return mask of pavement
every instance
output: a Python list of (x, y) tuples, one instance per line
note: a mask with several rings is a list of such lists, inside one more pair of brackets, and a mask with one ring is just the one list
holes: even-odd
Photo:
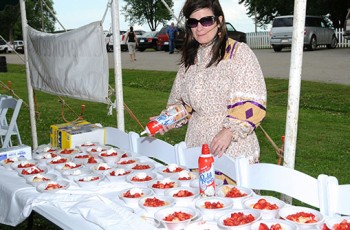
[[(314, 51), (305, 51), (303, 55), (302, 80), (339, 84), (350, 85), (350, 48), (341, 48), (333, 49), (319, 48)], [(122, 52), (121, 55), (122, 69), (135, 69), (169, 71), (177, 71), (180, 58), (180, 54), (177, 52), (170, 54), (168, 52), (158, 51), (150, 51), (146, 50), (145, 52), (136, 52), (136, 61), (130, 61), (128, 52)], [(256, 55), (259, 61), (265, 77), (270, 78), (288, 79), (290, 70), (291, 51), (287, 49), (277, 53), (270, 49), (254, 49), (253, 51)], [(7, 63), (22, 64), (23, 62), (16, 54), (0, 54), (0, 56), (6, 56)], [(108, 53), (109, 65), (110, 69), (114, 67), (114, 58), (113, 53)]]

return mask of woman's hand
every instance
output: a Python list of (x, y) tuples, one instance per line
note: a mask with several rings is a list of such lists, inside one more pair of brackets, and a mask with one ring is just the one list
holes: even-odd
[(231, 143), (233, 134), (229, 129), (223, 128), (213, 139), (210, 145), (210, 148), (213, 155), (221, 157), (224, 153), (228, 147)]
[[(160, 135), (163, 135), (170, 130), (174, 128), (175, 128), (175, 124), (168, 126), (162, 126), (164, 127), (160, 129), (157, 133), (152, 135), (152, 134), (147, 135), (150, 137), (154, 137), (158, 132)], [(152, 121), (155, 120), (157, 117), (158, 116), (153, 116), (155, 117), (151, 117), (149, 118), (151, 122)]]

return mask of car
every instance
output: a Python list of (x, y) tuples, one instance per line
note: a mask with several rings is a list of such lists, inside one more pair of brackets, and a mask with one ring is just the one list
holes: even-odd
[(157, 50), (157, 43), (158, 39), (157, 34), (158, 36), (158, 31), (150, 31), (152, 32), (147, 32), (142, 35), (138, 37), (137, 36), (138, 44), (137, 50), (141, 52), (142, 52), (149, 48), (153, 48), (153, 49)]
[(239, 31), (237, 31), (233, 25), (231, 23), (227, 22), (226, 23), (226, 28), (228, 36), (228, 37), (233, 39), (237, 41), (246, 43), (247, 41), (246, 37), (246, 33)]
[[(226, 28), (228, 36), (228, 37), (233, 39), (237, 41), (246, 43), (247, 41), (246, 37), (246, 33), (239, 31), (237, 31), (233, 25), (231, 23), (227, 22), (226, 23)], [(185, 36), (185, 28), (181, 27), (177, 27), (179, 32), (175, 39), (175, 45), (176, 49), (181, 49), (182, 46), (184, 42)]]
[[(113, 52), (113, 43), (114, 45), (113, 38), (113, 33), (109, 32), (107, 34), (105, 33), (106, 35), (105, 40), (107, 52)], [(120, 34), (121, 35), (123, 34), (127, 31), (122, 31), (121, 29)]]
[[(159, 31), (158, 36), (158, 46), (157, 50), (160, 50), (169, 51), (169, 38), (166, 32), (168, 27), (168, 26), (169, 25), (165, 26)], [(175, 48), (179, 50), (182, 46), (184, 42), (185, 32), (185, 30), (183, 26), (179, 26), (178, 24), (177, 28), (178, 32), (175, 36), (174, 42), (175, 46)]]
[(349, 8), (346, 16), (346, 19), (344, 23), (344, 30), (343, 37), (348, 40), (350, 40), (350, 10)]
[(16, 41), (5, 43), (3, 40), (0, 44), (0, 53), (11, 53), (15, 51), (19, 53), (24, 53), (24, 44), (23, 40), (14, 40)]
[(167, 34), (167, 31), (168, 25), (167, 25), (163, 27), (162, 28), (159, 32), (157, 36), (158, 38), (157, 42), (157, 46), (156, 50), (158, 51), (165, 50), (163, 51), (168, 51), (169, 49), (169, 38)]
[[(305, 19), (304, 42), (304, 47), (311, 51), (316, 49), (320, 45), (326, 45), (330, 49), (336, 48), (338, 41), (334, 29), (328, 21), (324, 17), (318, 16), (311, 16), (307, 15)], [(279, 52), (284, 48), (291, 47), (292, 43), (293, 23), (293, 15), (288, 15), (284, 16), (279, 16), (273, 19), (272, 27), (270, 33), (270, 44), (275, 52)]]
[[(127, 51), (128, 49), (127, 47), (126, 36), (129, 31), (125, 32), (125, 33), (121, 35), (121, 51)], [(135, 33), (137, 37), (140, 36), (141, 36), (147, 31), (141, 30), (134, 30)]]
[[(113, 35), (112, 33), (108, 33), (105, 39), (107, 52), (113, 52), (113, 43), (114, 45), (113, 39)], [(121, 51), (126, 51), (128, 50), (127, 45), (125, 40), (126, 34), (129, 31), (125, 31), (121, 30), (120, 33), (120, 39)], [(142, 30), (135, 30), (136, 35), (139, 36), (141, 35), (146, 32)]]

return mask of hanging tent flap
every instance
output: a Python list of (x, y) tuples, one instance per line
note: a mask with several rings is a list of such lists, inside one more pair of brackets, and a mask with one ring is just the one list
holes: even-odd
[(28, 26), (27, 38), (29, 70), (30, 70), (32, 87), (37, 90), (56, 95), (65, 96), (82, 100), (107, 103), (108, 91), (108, 59), (105, 44), (103, 29), (101, 22), (95, 22), (70, 31), (56, 34), (44, 33), (36, 30)]

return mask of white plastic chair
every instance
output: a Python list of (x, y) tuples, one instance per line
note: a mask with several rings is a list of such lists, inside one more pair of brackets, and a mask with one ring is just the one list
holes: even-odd
[(178, 161), (176, 161), (175, 148), (174, 146), (162, 140), (155, 138), (145, 137), (141, 137), (137, 134), (133, 132), (130, 132), (134, 152), (142, 156), (152, 157), (157, 159), (167, 164), (174, 164)]
[[(0, 127), (3, 126), (8, 126), (8, 123), (6, 117), (7, 109), (2, 110), (2, 108), (0, 112), (3, 112), (0, 115)], [(1, 96), (0, 94), (0, 103), (1, 105), (1, 101), (7, 98), (12, 98), (12, 96), (2, 94)]]
[(106, 136), (105, 143), (106, 145), (110, 145), (126, 150), (133, 151), (130, 135), (127, 133), (119, 129), (112, 127), (107, 127), (105, 128), (106, 132)]
[(327, 189), (328, 201), (328, 215), (332, 217), (334, 216), (345, 215), (350, 215), (350, 184), (340, 185), (339, 186), (337, 178), (330, 176), (329, 175), (328, 179)]
[(319, 208), (321, 213), (325, 215), (328, 211), (327, 204), (327, 180), (328, 176), (320, 174), (317, 179), (299, 171), (286, 167), (273, 164), (264, 163), (250, 164), (246, 158), (237, 158), (238, 175), (237, 176), (237, 185), (240, 186), (258, 190), (274, 191), (283, 194), (287, 195), (314, 207)]
[[(177, 158), (177, 164), (185, 166), (188, 168), (193, 169), (198, 168), (198, 159), (201, 153), (201, 146), (197, 147), (187, 148), (187, 146), (185, 142), (181, 142), (175, 146)], [(215, 157), (214, 165), (215, 169), (215, 170), (219, 171), (224, 174), (231, 179), (235, 181), (237, 178), (237, 168), (236, 163), (234, 159), (226, 155), (221, 156), (223, 157)]]
[[(11, 136), (16, 134), (18, 142), (18, 145), (22, 145), (22, 143), (20, 135), (17, 124), (17, 119), (23, 101), (20, 99), (17, 100), (13, 98), (6, 98), (1, 100), (0, 105), (0, 118), (1, 122), (0, 133), (2, 145), (2, 148), (7, 148), (12, 146)], [(13, 110), (10, 122), (9, 123), (6, 115), (8, 114), (8, 110)]]

